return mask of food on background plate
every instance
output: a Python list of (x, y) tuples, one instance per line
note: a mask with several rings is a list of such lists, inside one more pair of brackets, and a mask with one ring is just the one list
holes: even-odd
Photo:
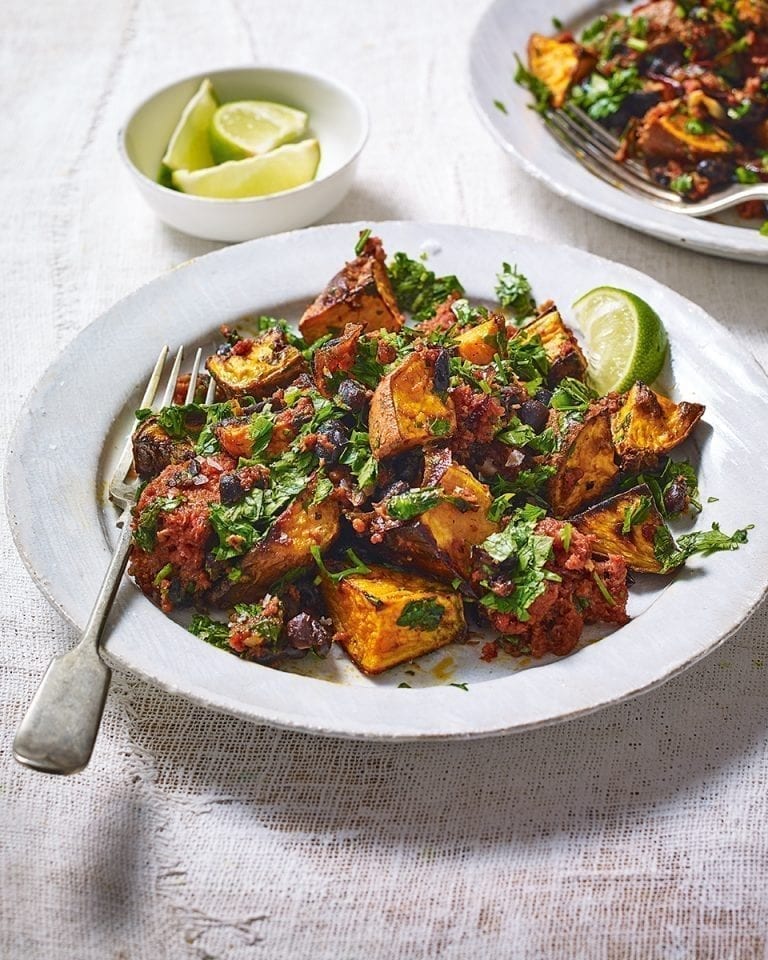
[[(532, 34), (528, 44), (527, 68), (521, 64), (516, 78), (534, 94), (538, 108), (579, 108), (622, 141), (616, 158), (644, 163), (654, 181), (690, 200), (698, 200), (732, 183), (768, 182), (768, 5), (762, 0), (702, 0), (698, 3), (655, 0), (635, 6), (631, 13), (613, 12), (602, 14), (577, 36), (559, 26), (555, 37)], [(742, 217), (766, 220), (766, 203), (758, 200), (740, 205)]]
[(308, 117), (305, 112), (277, 103), (253, 100), (229, 102), (220, 106), (210, 80), (205, 79), (182, 113), (164, 154), (158, 179), (162, 185), (195, 195), (223, 199), (235, 199), (268, 195), (295, 188), (314, 179), (320, 162), (320, 147), (317, 139), (306, 137)]
[[(670, 452), (688, 436), (705, 410), (699, 404), (672, 401), (641, 381), (599, 396), (584, 379), (600, 382), (563, 314), (550, 301), (537, 306), (530, 285), (518, 268), (502, 263), (493, 307), (469, 302), (457, 276), (440, 277), (402, 251), (388, 261), (380, 240), (363, 230), (350, 260), (302, 315), (298, 336), (284, 320), (261, 316), (239, 331), (222, 327), (224, 342), (209, 358), (199, 391), (214, 377), (216, 400), (139, 412), (134, 441), (136, 470), (146, 482), (134, 512), (130, 574), (144, 593), (167, 612), (186, 605), (196, 609), (190, 628), (199, 637), (257, 663), (275, 665), (313, 653), (324, 657), (335, 641), (362, 672), (373, 675), (447, 645), (486, 633), (479, 657), (565, 655), (576, 647), (586, 623), (625, 624), (630, 572), (670, 573), (693, 554), (734, 549), (747, 540), (747, 528), (728, 535), (717, 528), (673, 538), (669, 522), (701, 509), (692, 465), (671, 460)], [(586, 330), (627, 325), (627, 303), (636, 320), (652, 309), (633, 295), (603, 287), (577, 302)], [(649, 367), (633, 336), (618, 345), (621, 376)]]

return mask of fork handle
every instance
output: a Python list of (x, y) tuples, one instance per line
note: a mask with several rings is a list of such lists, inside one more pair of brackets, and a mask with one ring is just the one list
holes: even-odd
[(99, 641), (119, 586), (127, 562), (131, 540), (130, 510), (126, 509), (121, 516), (122, 531), (92, 611), (80, 641), (71, 651), (53, 658), (17, 731), (13, 746), (14, 757), (24, 765), (43, 772), (59, 774), (71, 774), (83, 769), (90, 759), (98, 731), (112, 672), (99, 655)]

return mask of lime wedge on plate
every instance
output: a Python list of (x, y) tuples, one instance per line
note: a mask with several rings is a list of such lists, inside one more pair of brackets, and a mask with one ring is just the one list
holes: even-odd
[(167, 171), (186, 170), (191, 171), (212, 166), (214, 162), (209, 143), (208, 130), (218, 106), (210, 80), (205, 79), (196, 93), (187, 104), (172, 134), (166, 151), (162, 159), (161, 182), (167, 181)]
[(179, 170), (173, 173), (173, 184), (179, 190), (193, 195), (222, 199), (232, 199), (262, 196), (295, 188), (314, 179), (320, 159), (320, 148), (317, 139), (308, 139), (298, 143), (281, 146), (263, 155), (225, 163), (205, 169), (194, 171)]
[(664, 365), (668, 346), (667, 336), (659, 316), (646, 302), (634, 294), (617, 288), (605, 286), (593, 289), (573, 303), (574, 318), (585, 338), (588, 367), (587, 380), (601, 396), (612, 391), (621, 392), (627, 390), (637, 379), (650, 384), (659, 376)]
[(306, 113), (280, 104), (266, 101), (238, 101), (224, 104), (214, 113), (209, 130), (209, 139), (214, 162), (219, 163), (260, 155), (290, 141), (297, 140), (306, 133), (308, 117)]

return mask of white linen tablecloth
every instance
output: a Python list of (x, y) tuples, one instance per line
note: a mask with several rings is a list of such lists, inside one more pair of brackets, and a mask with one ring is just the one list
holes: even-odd
[[(10, 960), (188, 960), (508, 957), (522, 960), (768, 958), (768, 643), (765, 605), (726, 645), (676, 679), (637, 700), (552, 728), (479, 743), (385, 745), (322, 740), (260, 727), (210, 713), (122, 673), (115, 676), (96, 753), (86, 772), (65, 781), (26, 771), (11, 760), (11, 737), (50, 656), (69, 647), (74, 637), (38, 593), (18, 558), (3, 518), (0, 545), (2, 741), (0, 793), (0, 957)], [(373, 129), (355, 189), (328, 220), (422, 219), (504, 229), (578, 246), (645, 270), (708, 309), (766, 366), (768, 341), (766, 268), (695, 255), (635, 234), (568, 205), (523, 174), (492, 142), (469, 106), (466, 71), (468, 37), (482, 5), (454, 0), (384, 3), (236, 0), (115, 1), (8, 0), (0, 36), (0, 181), (3, 347), (0, 353), (0, 444), (4, 450), (21, 399), (63, 346), (114, 301), (167, 269), (217, 246), (175, 233), (155, 220), (131, 187), (116, 152), (117, 129), (133, 105), (151, 91), (183, 74), (254, 62), (320, 69), (357, 89), (369, 105)], [(73, 424), (69, 444), (89, 425)]]

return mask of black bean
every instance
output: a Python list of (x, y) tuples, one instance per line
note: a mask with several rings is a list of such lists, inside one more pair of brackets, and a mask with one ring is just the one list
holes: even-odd
[(533, 398), (526, 401), (522, 404), (518, 412), (518, 416), (521, 422), (531, 427), (536, 434), (540, 433), (545, 427), (548, 421), (549, 413), (549, 409), (546, 404), (537, 399)]
[(354, 380), (346, 379), (341, 382), (337, 390), (337, 395), (342, 402), (353, 411), (358, 413), (363, 411), (367, 408), (369, 401), (369, 395), (367, 390)]
[(246, 492), (242, 486), (239, 479), (233, 474), (225, 474), (220, 477), (219, 484), (219, 492), (221, 504), (230, 505), (240, 502), (245, 496)]
[(443, 348), (441, 348), (435, 361), (434, 367), (433, 382), (435, 391), (440, 394), (447, 392), (450, 384), (450, 364), (448, 352)]
[(329, 651), (331, 643), (331, 634), (326, 626), (306, 612), (302, 612), (288, 621), (285, 628), (287, 643), (287, 647), (299, 651), (304, 651), (312, 649), (321, 656)]
[(684, 512), (688, 505), (688, 492), (685, 480), (681, 478), (677, 478), (668, 486), (664, 493), (664, 505), (667, 512), (673, 516)]
[(216, 354), (220, 356), (228, 356), (232, 350), (231, 344), (227, 343), (223, 343), (216, 349)]
[(344, 423), (338, 420), (330, 420), (323, 425), (318, 432), (318, 451), (328, 465), (337, 463), (343, 450), (350, 438), (349, 429)]
[(534, 398), (545, 405), (549, 404), (553, 396), (553, 392), (545, 388), (541, 388), (535, 392)]

